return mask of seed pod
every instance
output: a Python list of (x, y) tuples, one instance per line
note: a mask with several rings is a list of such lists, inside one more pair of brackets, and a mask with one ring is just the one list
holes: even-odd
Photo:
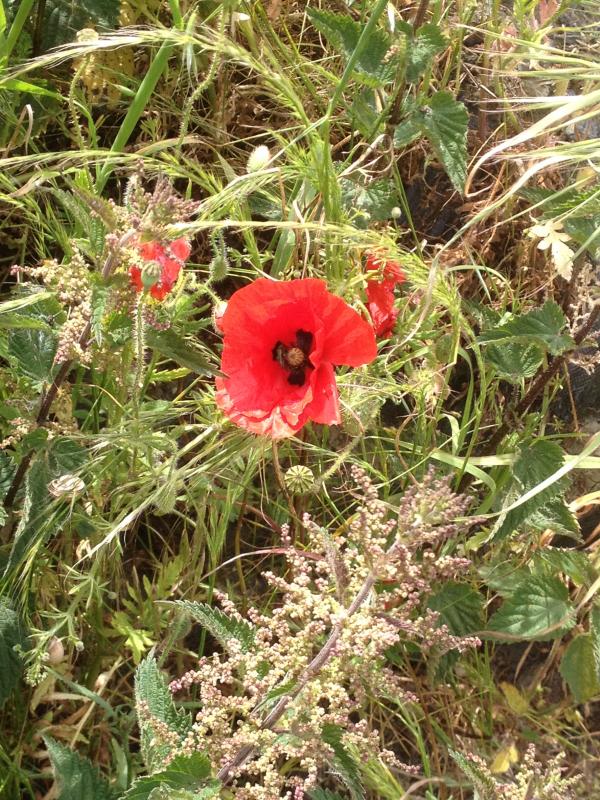
[(289, 490), (298, 494), (304, 494), (309, 492), (314, 483), (314, 475), (312, 471), (309, 467), (302, 465), (294, 465), (287, 470), (284, 476), (285, 483)]

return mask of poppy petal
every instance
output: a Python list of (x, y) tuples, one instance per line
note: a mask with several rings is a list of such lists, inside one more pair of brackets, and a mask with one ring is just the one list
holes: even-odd
[(377, 356), (377, 347), (373, 329), (370, 324), (351, 308), (339, 297), (328, 293), (321, 309), (321, 317), (324, 330), (324, 347), (322, 356), (323, 360), (337, 365), (343, 365), (355, 367), (371, 362)]

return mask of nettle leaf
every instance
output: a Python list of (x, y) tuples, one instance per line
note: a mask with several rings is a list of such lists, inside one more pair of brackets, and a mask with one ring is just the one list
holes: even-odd
[(537, 344), (523, 345), (514, 342), (509, 342), (502, 345), (489, 345), (483, 349), (484, 359), (491, 364), (499, 377), (512, 383), (519, 383), (522, 379), (534, 376), (542, 365), (543, 359), (543, 351)]
[(364, 800), (365, 794), (360, 778), (360, 767), (353, 757), (344, 745), (342, 740), (343, 734), (343, 730), (339, 727), (332, 724), (328, 724), (323, 727), (322, 734), (323, 741), (333, 749), (334, 753), (334, 758), (332, 764), (333, 771), (338, 775), (348, 789), (353, 800)]
[(372, 221), (384, 221), (390, 219), (392, 210), (400, 202), (394, 182), (387, 179), (377, 180), (365, 186), (349, 179), (341, 179), (340, 184), (343, 204), (347, 211), (359, 212), (358, 222), (360, 226), (366, 228)]
[(501, 634), (508, 634), (507, 641), (512, 641), (516, 638), (526, 640), (547, 641), (558, 638), (574, 626), (576, 620), (575, 609), (570, 601), (567, 588), (560, 579), (550, 576), (533, 577), (518, 587), (512, 597), (505, 601), (498, 611), (492, 616), (488, 623), (488, 629)]
[(537, 530), (544, 531), (548, 529), (553, 531), (554, 533), (572, 537), (576, 539), (580, 539), (580, 530), (578, 521), (575, 515), (570, 509), (562, 497), (556, 497), (540, 507), (527, 518), (527, 524)]
[(541, 307), (521, 315), (515, 315), (511, 319), (492, 329), (482, 332), (478, 338), (480, 344), (517, 342), (523, 344), (536, 344), (542, 347), (553, 355), (558, 355), (575, 346), (571, 334), (563, 332), (567, 323), (566, 317), (560, 307), (553, 301), (549, 300)]
[(587, 553), (569, 548), (558, 548), (546, 546), (535, 553), (532, 563), (534, 572), (555, 575), (560, 572), (564, 574), (578, 586), (589, 586), (597, 577), (597, 573), (592, 564)]
[(194, 620), (202, 625), (223, 647), (227, 648), (229, 642), (233, 639), (240, 643), (243, 651), (247, 652), (253, 648), (256, 631), (252, 625), (244, 620), (237, 619), (226, 614), (222, 611), (207, 604), (182, 600), (174, 602), (177, 606), (185, 610)]
[(600, 605), (596, 602), (591, 609), (589, 620), (589, 628), (592, 639), (594, 663), (596, 677), (600, 680)]
[(309, 794), (310, 800), (345, 800), (339, 794), (331, 792), (331, 791), (319, 788), (310, 791)]
[(0, 708), (10, 695), (20, 680), (23, 670), (23, 658), (18, 650), (27, 650), (27, 641), (26, 634), (19, 615), (7, 598), (0, 598)]
[(87, 27), (94, 27), (107, 30), (117, 28), (120, 9), (120, 0), (79, 0), (75, 3), (70, 0), (46, 0), (44, 22), (42, 28), (42, 47), (44, 51), (61, 44), (75, 40), (77, 31)]
[(8, 335), (8, 355), (19, 373), (29, 378), (40, 382), (44, 382), (50, 379), (57, 347), (57, 338), (53, 332), (45, 329), (11, 329)]
[[(332, 46), (348, 58), (354, 53), (366, 25), (354, 20), (348, 15), (310, 8), (307, 13), (314, 27), (325, 36)], [(357, 63), (357, 69), (373, 76), (381, 75), (381, 70), (384, 65), (384, 60), (391, 44), (389, 36), (380, 28), (375, 28), (372, 32), (368, 41), (363, 48)]]
[(414, 36), (407, 42), (406, 61), (406, 80), (411, 83), (415, 83), (426, 71), (431, 66), (434, 56), (444, 50), (447, 46), (448, 42), (437, 25), (427, 24), (420, 27)]
[[(519, 456), (513, 467), (513, 485), (505, 500), (505, 507), (511, 505), (522, 496), (534, 488), (561, 468), (564, 462), (564, 453), (557, 444), (544, 440), (538, 440), (528, 445), (522, 446), (519, 451)], [(534, 514), (538, 515), (531, 524), (538, 529), (540, 521), (545, 528), (549, 517), (538, 516), (545, 513), (552, 514), (551, 502), (560, 498), (567, 484), (564, 478), (555, 482), (524, 503), (500, 516), (494, 531), (494, 538), (503, 539), (525, 522), (529, 523)], [(543, 512), (546, 507), (550, 507), (550, 512)], [(554, 506), (554, 517), (556, 517), (556, 506)]]
[(45, 735), (44, 739), (50, 758), (54, 775), (60, 788), (59, 800), (111, 800), (114, 796), (108, 783), (88, 759), (80, 756), (75, 752)]
[(135, 675), (135, 698), (141, 735), (140, 740), (140, 746), (144, 763), (150, 773), (162, 768), (165, 761), (172, 753), (172, 746), (166, 743), (156, 741), (156, 737), (152, 727), (147, 720), (148, 715), (160, 721), (165, 723), (183, 739), (191, 728), (191, 722), (187, 714), (183, 711), (178, 711), (174, 703), (165, 678), (159, 668), (155, 658), (149, 657), (140, 663)]
[[(180, 755), (175, 757), (166, 768), (152, 775), (138, 779), (133, 785), (123, 796), (123, 800), (150, 800), (150, 796), (157, 797), (153, 790), (159, 789), (191, 790), (194, 800), (199, 796), (195, 790), (199, 792), (204, 788), (200, 785), (208, 780), (211, 774), (211, 766), (208, 757), (201, 753), (195, 753), (189, 756)], [(166, 798), (171, 796), (167, 793)]]
[(591, 634), (580, 634), (570, 642), (562, 657), (559, 672), (567, 683), (576, 703), (585, 703), (600, 693), (600, 684), (596, 671), (596, 663), (594, 651), (594, 642)]
[(442, 586), (437, 592), (430, 597), (427, 605), (430, 609), (439, 613), (443, 622), (447, 625), (453, 635), (462, 636), (481, 630), (484, 626), (483, 609), (483, 597), (468, 584), (451, 581)]
[(449, 92), (441, 91), (429, 98), (427, 106), (422, 107), (420, 111), (421, 128), (429, 140), (456, 190), (462, 193), (466, 180), (468, 114), (467, 109), (462, 102), (456, 100)]

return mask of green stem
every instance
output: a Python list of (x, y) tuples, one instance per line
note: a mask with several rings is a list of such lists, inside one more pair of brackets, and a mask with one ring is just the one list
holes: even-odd
[(130, 107), (121, 125), (112, 145), (106, 162), (100, 171), (96, 184), (97, 194), (101, 194), (112, 171), (110, 155), (122, 152), (129, 140), (146, 107), (162, 73), (166, 66), (173, 47), (173, 43), (165, 41), (158, 51), (138, 89)]

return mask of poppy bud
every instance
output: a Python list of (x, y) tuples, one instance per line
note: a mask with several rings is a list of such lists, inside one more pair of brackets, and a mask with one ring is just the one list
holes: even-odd
[(156, 261), (149, 261), (144, 264), (141, 273), (141, 280), (144, 288), (148, 290), (160, 280), (162, 270), (160, 264)]
[(229, 262), (224, 252), (217, 252), (211, 261), (209, 266), (210, 280), (214, 282), (218, 282), (223, 280), (227, 277), (229, 270)]
[(284, 481), (288, 489), (293, 492), (299, 494), (303, 494), (308, 492), (314, 484), (314, 476), (312, 471), (309, 467), (302, 465), (294, 465), (287, 470), (284, 475)]

